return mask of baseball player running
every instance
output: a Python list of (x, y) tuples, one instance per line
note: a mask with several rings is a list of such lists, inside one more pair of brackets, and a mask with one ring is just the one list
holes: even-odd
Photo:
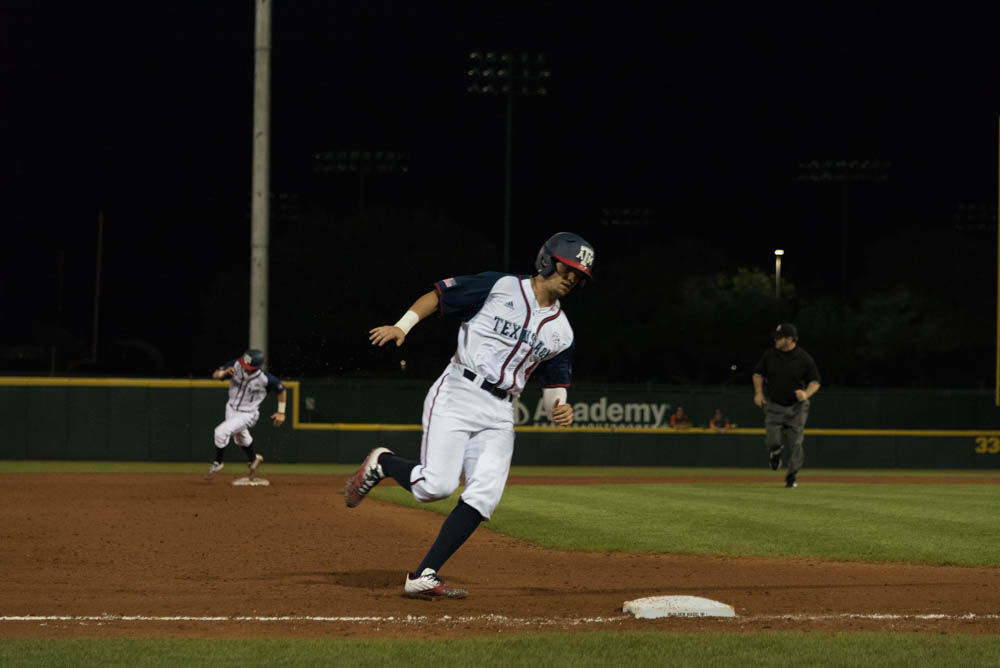
[(419, 462), (407, 460), (382, 447), (373, 449), (345, 486), (346, 506), (355, 508), (381, 479), (391, 476), (418, 501), (429, 502), (449, 497), (458, 487), (464, 474), (465, 489), (421, 563), (404, 578), (404, 597), (425, 599), (466, 598), (467, 591), (445, 585), (438, 571), (498, 505), (507, 479), (514, 446), (514, 418), (512, 400), (521, 394), (530, 375), (536, 375), (543, 388), (543, 402), (554, 425), (569, 426), (573, 421), (573, 409), (567, 402), (574, 334), (559, 300), (591, 278), (595, 254), (591, 245), (575, 234), (561, 231), (546, 241), (536, 256), (537, 274), (529, 277), (492, 272), (443, 279), (434, 284), (434, 289), (420, 297), (396, 324), (370, 329), (370, 342), (380, 347), (392, 341), (400, 347), (414, 325), (435, 312), (460, 318), (457, 350), (439, 378), (432, 385), (425, 398), (422, 419), (423, 430)]
[(231, 440), (244, 449), (248, 461), (249, 477), (253, 479), (263, 459), (262, 455), (255, 453), (250, 430), (259, 420), (259, 407), (269, 392), (277, 392), (277, 411), (270, 416), (275, 427), (284, 423), (287, 395), (287, 391), (281, 380), (261, 369), (264, 357), (261, 350), (249, 349), (239, 358), (222, 365), (213, 372), (212, 378), (222, 380), (229, 379), (229, 389), (225, 420), (215, 428), (214, 439), (216, 450), (215, 458), (205, 478), (211, 480), (224, 466), (224, 452)]
[[(798, 339), (797, 329), (793, 323), (782, 323), (773, 331), (774, 347), (765, 351), (755, 367), (752, 378), (754, 389), (753, 403), (764, 409), (765, 427), (765, 443), (768, 450), (770, 469), (777, 470), (780, 465), (783, 452), (787, 463), (786, 488), (797, 488), (797, 475), (804, 463), (804, 431), (810, 407), (810, 398), (820, 390), (820, 376), (817, 365), (811, 355), (797, 345)], [(768, 394), (765, 400), (765, 385)]]

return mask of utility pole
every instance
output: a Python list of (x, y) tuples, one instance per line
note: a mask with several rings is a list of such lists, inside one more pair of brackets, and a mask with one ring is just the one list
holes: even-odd
[(98, 360), (98, 346), (100, 290), (103, 246), (103, 209), (98, 214), (98, 225), (94, 298), (94, 306), (92, 328), (92, 338), (91, 363), (95, 368)]
[(267, 360), (268, 349), (269, 223), (269, 145), (270, 121), (271, 0), (256, 0), (253, 129), (253, 154), (251, 220), (250, 314), (248, 347), (262, 350)]

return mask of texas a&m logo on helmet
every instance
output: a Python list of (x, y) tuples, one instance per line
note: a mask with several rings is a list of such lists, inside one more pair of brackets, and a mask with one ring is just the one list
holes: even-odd
[(592, 270), (595, 259), (595, 253), (592, 246), (580, 236), (567, 232), (560, 232), (548, 239), (539, 251), (536, 260), (536, 268), (542, 276), (550, 276), (555, 270), (555, 262), (559, 261), (582, 272), (588, 278), (593, 280)]
[(259, 368), (263, 362), (263, 352), (258, 349), (250, 349), (245, 352), (239, 360), (240, 363), (243, 368), (248, 371), (253, 371)]

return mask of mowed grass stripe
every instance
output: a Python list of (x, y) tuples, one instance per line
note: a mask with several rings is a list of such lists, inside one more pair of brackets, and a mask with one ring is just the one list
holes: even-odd
[(237, 640), (121, 639), (62, 639), (0, 640), (0, 665), (21, 666), (244, 666), (397, 666), (439, 668), (455, 666), (546, 666), (550, 667), (609, 666), (865, 666), (995, 666), (1000, 650), (1000, 636), (793, 632), (729, 633), (656, 632), (621, 632), (505, 634), (446, 640), (410, 638), (390, 639), (241, 639)]
[[(1000, 524), (995, 521), (996, 488), (984, 485), (900, 485), (810, 484), (791, 490), (779, 485), (698, 483), (694, 484), (667, 483), (651, 485), (509, 486), (488, 528), (553, 549), (667, 553), (814, 557), (839, 561), (904, 562), (937, 565), (1000, 567)], [(413, 507), (422, 506), (397, 486), (376, 487), (372, 496)], [(424, 506), (446, 515), (457, 501), (457, 493), (447, 500)]]

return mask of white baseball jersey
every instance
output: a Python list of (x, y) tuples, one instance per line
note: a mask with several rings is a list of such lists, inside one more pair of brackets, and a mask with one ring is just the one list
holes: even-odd
[(462, 323), (458, 335), (458, 346), (451, 362), (427, 393), (424, 403), (420, 465), (411, 470), (411, 490), (416, 500), (431, 501), (449, 497), (465, 477), (462, 500), (488, 519), (499, 503), (508, 475), (514, 446), (514, 422), (512, 397), (520, 395), (533, 372), (545, 387), (566, 387), (570, 384), (573, 331), (558, 301), (547, 307), (539, 306), (528, 278), (493, 272), (445, 279), (435, 284), (442, 315), (460, 316)]
[(234, 360), (218, 368), (223, 369), (231, 367), (235, 367), (235, 372), (229, 381), (229, 395), (227, 406), (239, 412), (256, 412), (269, 391), (280, 392), (285, 389), (283, 383), (275, 376), (265, 372), (259, 368), (253, 371), (248, 371), (242, 367), (238, 360)]
[(217, 368), (222, 369), (233, 367), (236, 373), (229, 378), (229, 389), (226, 407), (226, 419), (215, 428), (214, 439), (216, 447), (222, 449), (228, 446), (231, 439), (240, 447), (247, 447), (254, 441), (250, 430), (259, 420), (259, 407), (269, 391), (280, 392), (286, 388), (278, 378), (259, 369), (251, 371), (245, 370), (237, 359)]
[(558, 300), (551, 306), (541, 307), (535, 297), (530, 278), (491, 272), (445, 279), (435, 283), (441, 315), (458, 315), (463, 320), (458, 336), (458, 347), (452, 361), (471, 370), (503, 390), (519, 397), (531, 373), (537, 373), (543, 387), (568, 387), (570, 383), (572, 350), (574, 339), (573, 330)]

